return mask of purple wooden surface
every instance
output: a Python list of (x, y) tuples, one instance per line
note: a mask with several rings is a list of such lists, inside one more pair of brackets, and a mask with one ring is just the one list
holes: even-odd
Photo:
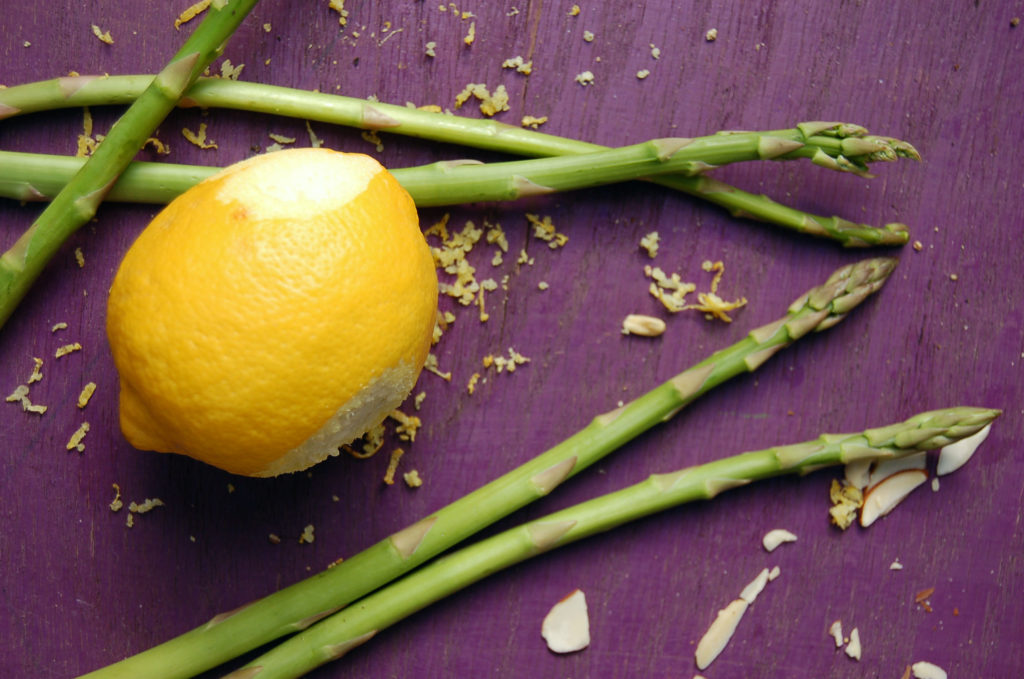
[[(900, 1), (752, 3), (713, 2), (581, 3), (580, 15), (569, 17), (570, 2), (474, 3), (443, 11), (437, 2), (349, 3), (349, 27), (342, 31), (326, 4), (264, 1), (224, 51), (247, 80), (450, 108), (467, 82), (507, 86), (512, 109), (497, 118), (515, 124), (522, 115), (550, 116), (542, 130), (611, 145), (730, 128), (772, 128), (810, 119), (841, 119), (914, 142), (926, 160), (881, 167), (871, 182), (798, 163), (729, 168), (720, 177), (808, 210), (875, 223), (906, 221), (923, 250), (902, 249), (900, 268), (883, 292), (839, 326), (779, 355), (754, 375), (735, 380), (501, 525), (508, 525), (663, 472), (731, 453), (886, 423), (925, 409), (956, 404), (999, 406), (1007, 411), (976, 459), (933, 492), (925, 485), (873, 528), (839, 533), (827, 524), (827, 491), (832, 471), (766, 482), (652, 518), (512, 568), (414, 616), (312, 676), (693, 676), (693, 648), (716, 613), (765, 565), (782, 567), (706, 677), (899, 677), (908, 663), (929, 659), (954, 676), (1018, 677), (1024, 667), (1021, 384), (1024, 203), (1019, 158), (1023, 27), (1010, 26), (1024, 11), (1021, 1), (942, 3)], [(30, 375), (34, 355), (46, 359), (30, 397), (50, 408), (41, 418), (0, 402), (0, 655), (4, 676), (69, 677), (135, 653), (348, 556), (545, 449), (609, 409), (775, 317), (794, 296), (863, 254), (732, 218), (717, 209), (654, 187), (631, 185), (509, 205), (451, 209), (453, 224), (489, 219), (505, 226), (513, 253), (526, 246), (535, 265), (490, 267), (491, 247), (471, 253), (481, 277), (510, 275), (508, 288), (488, 297), (491, 319), (482, 325), (472, 309), (452, 308), (460, 317), (437, 349), (442, 367), (454, 373), (452, 384), (424, 375), (423, 428), (401, 466), (420, 470), (426, 484), (417, 490), (380, 483), (387, 459), (333, 459), (307, 474), (273, 480), (239, 479), (179, 457), (136, 452), (118, 434), (115, 375), (103, 333), (105, 293), (120, 257), (155, 208), (109, 205), (65, 247), (0, 335), (0, 387), (5, 395)], [(67, 74), (153, 72), (185, 37), (171, 23), (187, 3), (66, 2), (10, 5), (0, 15), (0, 83), (11, 85)], [(619, 321), (629, 312), (659, 313), (647, 292), (638, 240), (652, 229), (663, 235), (657, 265), (707, 285), (703, 259), (724, 260), (723, 294), (751, 300), (732, 325), (708, 323), (695, 313), (671, 317), (665, 337), (654, 341), (620, 336)], [(270, 131), (307, 140), (303, 122), (222, 111), (177, 111), (160, 129), (175, 162), (227, 165), (270, 143)], [(73, 109), (0, 123), (0, 148), (73, 154), (82, 112)], [(548, 653), (538, 630), (547, 607), (576, 586), (589, 597), (593, 643), (567, 658)], [(374, 153), (391, 167), (484, 154), (385, 135), (381, 154), (353, 132), (315, 124), (330, 147)], [(464, 387), (483, 355), (513, 347), (533, 360), (513, 374), (492, 375), (470, 397)], [(834, 619), (859, 628), (865, 652), (858, 664), (835, 649), (825, 630)], [(555, 252), (530, 237), (524, 211), (548, 214), (570, 242)], [(4, 249), (40, 210), (0, 200)], [(110, 512), (115, 482), (126, 503), (159, 496), (166, 504), (125, 527), (126, 510)], [(759, 547), (762, 534), (780, 526), (800, 537), (769, 556)], [(201, 152), (179, 135), (201, 121), (220, 148)], [(84, 453), (66, 452), (64, 443), (83, 420), (91, 424)], [(534, 61), (529, 78), (500, 67), (516, 54)], [(84, 412), (73, 401), (88, 380), (99, 386)], [(106, 131), (119, 111), (96, 109), (96, 131)], [(83, 350), (55, 361), (54, 348), (75, 340)], [(915, 593), (930, 586), (932, 613), (913, 603)], [(116, 44), (104, 45), (90, 33), (93, 22), (111, 33)], [(572, 82), (584, 69), (596, 75), (590, 88)], [(314, 523), (316, 542), (299, 545), (298, 536)], [(469, 49), (461, 42), (473, 21), (477, 38)], [(423, 56), (427, 41), (437, 42), (437, 57)], [(443, 211), (423, 212), (426, 225)]]

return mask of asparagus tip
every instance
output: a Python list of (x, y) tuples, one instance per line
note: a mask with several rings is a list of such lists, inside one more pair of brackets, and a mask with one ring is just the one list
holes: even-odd
[(909, 241), (909, 230), (905, 224), (895, 222), (886, 224), (882, 227), (878, 228), (858, 224), (839, 218), (833, 218), (833, 225), (835, 230), (842, 234), (844, 247), (852, 248), (874, 246), (903, 246)]
[[(920, 154), (914, 146), (908, 142), (891, 137), (871, 136), (857, 141), (868, 143), (864, 147), (863, 158), (870, 162), (878, 161), (885, 162), (891, 162), (903, 158), (919, 161), (921, 160)], [(844, 149), (847, 144), (855, 140), (844, 140)]]
[(834, 272), (824, 283), (812, 289), (793, 302), (789, 308), (790, 313), (797, 312), (806, 306), (816, 311), (828, 311), (816, 329), (821, 330), (831, 327), (853, 308), (881, 287), (895, 269), (899, 259), (893, 257), (876, 257), (862, 260), (842, 267)]
[(913, 416), (901, 425), (868, 430), (864, 433), (870, 441), (874, 438), (891, 436), (896, 447), (915, 448), (922, 450), (937, 449), (976, 433), (993, 422), (1003, 412), (999, 409), (964, 406), (955, 407), (922, 412)]

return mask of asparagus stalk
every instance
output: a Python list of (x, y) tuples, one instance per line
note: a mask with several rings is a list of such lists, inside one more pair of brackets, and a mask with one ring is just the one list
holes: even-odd
[(964, 407), (924, 412), (902, 422), (853, 434), (823, 434), (815, 440), (748, 452), (670, 473), (650, 475), (645, 481), (570, 507), (506, 531), (442, 557), (288, 639), (229, 675), (225, 679), (286, 679), (297, 677), (337, 658), (372, 638), (375, 634), (431, 604), (501, 570), (551, 550), (669, 508), (700, 500), (710, 500), (721, 492), (756, 481), (785, 474), (799, 474), (856, 460), (898, 458), (917, 452), (936, 449), (976, 433), (999, 416), (1000, 410)]
[[(525, 156), (548, 156), (590, 153), (606, 148), (598, 145), (519, 128), (495, 121), (464, 118), (342, 96), (224, 79), (200, 79), (180, 102), (182, 106), (220, 107), (288, 116), (372, 130), (376, 130)], [(720, 205), (736, 216), (752, 218), (812, 235), (832, 238), (847, 246), (900, 245), (909, 240), (905, 225), (894, 223), (877, 228), (833, 217), (810, 215), (778, 204), (767, 198), (698, 176), (662, 176), (652, 181)], [(0, 118), (61, 107), (128, 103), (139, 93), (148, 76), (74, 76), (32, 83), (0, 90)], [(874, 159), (920, 158), (911, 144), (890, 138), (869, 136), (862, 127), (830, 123), (806, 123), (799, 127), (810, 136), (832, 136), (836, 139), (822, 149), (822, 154), (810, 153), (815, 162), (831, 168), (865, 173), (865, 164), (855, 159), (867, 149)]]
[[(904, 244), (910, 239), (906, 225), (894, 222), (878, 227), (851, 221), (838, 216), (825, 217), (796, 209), (776, 202), (767, 196), (752, 194), (704, 175), (695, 177), (659, 176), (652, 179), (654, 183), (678, 189), (702, 198), (725, 209), (735, 217), (745, 218), (762, 221), (784, 227), (808, 235), (836, 240), (846, 247), (895, 246)], [(686, 184), (683, 188), (676, 184)]]
[(110, 188), (153, 131), (173, 108), (180, 97), (213, 59), (220, 54), (225, 43), (258, 0), (224, 0), (213, 4), (208, 15), (161, 72), (157, 74), (111, 130), (95, 152), (12, 247), (0, 256), (0, 327), (5, 323), (49, 260), (68, 237), (92, 218)]
[[(183, 107), (224, 108), (279, 115), (392, 133), (523, 156), (552, 156), (588, 153), (606, 148), (600, 145), (516, 127), (490, 119), (473, 119), (435, 113), (431, 111), (344, 96), (220, 78), (200, 78), (178, 102)], [(131, 103), (152, 76), (145, 75), (105, 76), (70, 76), (0, 89), (0, 119), (17, 115), (61, 108)], [(829, 155), (857, 157), (870, 153), (877, 156), (869, 160), (889, 159), (896, 155), (917, 159), (917, 151), (909, 143), (891, 138), (868, 135), (867, 130), (859, 125), (824, 121), (799, 123), (797, 140), (820, 136), (832, 139), (821, 146)], [(736, 133), (724, 130), (723, 136)]]
[[(843, 157), (843, 167), (859, 168), (879, 153), (895, 159), (891, 145), (870, 143), (857, 154), (843, 146), (844, 142), (864, 140), (806, 133), (803, 125), (789, 130), (720, 134), (694, 138), (664, 138), (615, 149), (603, 149), (582, 154), (485, 164), (474, 161), (447, 161), (391, 171), (421, 207), (484, 201), (511, 200), (527, 196), (596, 186), (651, 176), (673, 175), (672, 179), (697, 176), (710, 167), (752, 160), (768, 160), (805, 155), (813, 160), (822, 155), (832, 161)], [(73, 172), (81, 159), (0, 151), (0, 195), (26, 200), (44, 199), (60, 188), (63, 177)], [(166, 202), (201, 178), (213, 173), (216, 169), (140, 162), (110, 192), (111, 199), (132, 198), (146, 202)], [(729, 193), (728, 188), (710, 179), (696, 184), (703, 195), (716, 198)], [(804, 231), (828, 231), (824, 223), (806, 215), (802, 221)], [(849, 230), (856, 225), (832, 219), (833, 230)]]
[[(897, 223), (886, 224), (883, 229), (835, 217), (821, 217), (776, 203), (766, 196), (748, 193), (707, 176), (687, 177), (676, 175), (659, 175), (652, 180), (667, 186), (685, 182), (707, 200), (726, 209), (735, 216), (769, 221), (808, 235), (832, 238), (842, 242), (848, 247), (874, 245), (898, 245), (904, 243), (908, 236), (905, 225)], [(23, 201), (49, 200), (81, 166), (85, 160), (66, 156), (0, 151), (0, 196)], [(108, 194), (105, 200), (164, 204), (219, 169), (214, 167), (145, 162), (133, 162), (124, 172)], [(412, 169), (396, 169), (395, 174), (399, 177)]]
[(639, 434), (666, 420), (697, 398), (735, 376), (755, 370), (778, 351), (811, 332), (830, 328), (883, 284), (894, 269), (896, 260), (889, 257), (864, 260), (838, 269), (825, 282), (796, 299), (782, 318), (756, 329), (734, 345), (721, 350), (618, 409), (598, 416), (577, 433), (521, 466), (331, 568), (270, 595), (242, 609), (217, 618), (170, 641), (85, 676), (93, 679), (144, 676), (150, 679), (190, 677), (280, 637), (303, 629), (407, 572), (510, 513), (543, 496)]

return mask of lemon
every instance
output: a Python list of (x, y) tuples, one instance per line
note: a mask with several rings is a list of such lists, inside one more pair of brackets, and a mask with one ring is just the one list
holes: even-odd
[(306, 469), (378, 424), (409, 395), (424, 363), (431, 342), (437, 307), (437, 278), (429, 248), (421, 232), (413, 200), (389, 172), (369, 156), (318, 149), (294, 149), (258, 156), (225, 168), (177, 197), (145, 228), (123, 258), (109, 293), (107, 332), (120, 383), (120, 423), (125, 437), (135, 448), (184, 454), (239, 475), (270, 476)]

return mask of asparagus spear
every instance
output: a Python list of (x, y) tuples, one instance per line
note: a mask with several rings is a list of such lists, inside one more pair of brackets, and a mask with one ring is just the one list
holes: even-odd
[[(490, 119), (475, 119), (439, 114), (430, 111), (332, 94), (219, 78), (200, 78), (179, 101), (181, 107), (225, 108), (293, 117), (409, 136), (524, 156), (554, 156), (593, 152), (607, 147), (521, 128)], [(70, 76), (0, 89), (0, 119), (17, 115), (60, 108), (131, 103), (152, 76), (143, 75), (105, 76)], [(832, 155), (848, 154), (860, 156), (868, 152), (917, 158), (918, 154), (910, 143), (891, 138), (869, 135), (866, 129), (858, 125), (813, 120), (797, 126), (801, 137), (823, 136), (832, 138), (825, 148)], [(723, 136), (736, 133), (723, 130)]]
[[(269, 113), (388, 132), (526, 156), (546, 156), (588, 153), (604, 149), (599, 145), (518, 128), (497, 121), (465, 118), (347, 97), (262, 84), (220, 79), (199, 79), (180, 104), (184, 106), (219, 107)], [(905, 225), (894, 223), (877, 228), (833, 217), (811, 215), (781, 205), (768, 198), (702, 177), (664, 177), (653, 179), (656, 183), (705, 199), (729, 210), (733, 215), (757, 219), (808, 234), (832, 238), (847, 246), (900, 245), (908, 241)], [(0, 90), (0, 118), (61, 107), (129, 103), (141, 89), (147, 76), (74, 76), (27, 84)], [(829, 132), (842, 138), (814, 161), (829, 167), (864, 173), (864, 165), (843, 156), (843, 146), (859, 155), (866, 148), (887, 157), (920, 158), (912, 145), (887, 137), (870, 137), (862, 127), (829, 123), (805, 123), (804, 131), (817, 136)]]
[(830, 328), (883, 284), (894, 269), (897, 260), (889, 258), (866, 259), (839, 269), (824, 283), (796, 299), (782, 318), (756, 329), (734, 345), (721, 350), (616, 410), (597, 416), (582, 430), (521, 466), (331, 568), (270, 595), (238, 611), (221, 616), (170, 641), (85, 676), (93, 679), (144, 676), (150, 679), (190, 677), (280, 637), (305, 628), (416, 567), (501, 518), (554, 490), (557, 486), (653, 426), (667, 420), (698, 397), (735, 376), (755, 370), (778, 351), (811, 332)]
[[(658, 175), (653, 181), (667, 186), (685, 183), (707, 200), (729, 210), (733, 216), (769, 221), (808, 235), (833, 238), (849, 247), (875, 245), (898, 245), (906, 242), (908, 234), (904, 224), (891, 223), (879, 228), (850, 221), (837, 216), (822, 217), (777, 203), (766, 196), (748, 193), (707, 176), (687, 177), (676, 175)], [(58, 192), (83, 163), (83, 159), (65, 156), (0, 151), (0, 196), (23, 201), (47, 200)], [(214, 167), (145, 162), (132, 162), (105, 198), (111, 201), (154, 203), (166, 203), (189, 187), (212, 174), (220, 168)], [(412, 169), (396, 169), (397, 176)]]
[[(602, 149), (583, 154), (484, 164), (473, 161), (445, 161), (412, 168), (391, 170), (420, 207), (500, 200), (511, 200), (526, 196), (595, 186), (657, 175), (672, 175), (672, 179), (699, 175), (708, 168), (741, 161), (783, 159), (804, 156), (821, 165), (821, 156), (836, 164), (837, 169), (851, 168), (857, 172), (875, 157), (890, 160), (899, 156), (890, 140), (860, 144), (865, 139), (810, 133), (805, 123), (793, 129), (711, 135), (697, 138), (664, 138), (615, 149)], [(81, 159), (0, 151), (0, 194), (24, 200), (44, 199), (60, 188), (62, 179), (73, 171)], [(131, 198), (145, 202), (166, 202), (201, 178), (212, 174), (216, 169), (140, 162), (128, 170), (111, 192), (111, 199)], [(728, 187), (711, 180), (697, 182), (698, 189), (712, 200), (729, 193)], [(820, 220), (806, 216), (803, 221), (805, 231), (828, 229)], [(845, 230), (849, 239), (853, 224), (832, 218), (833, 230)]]
[(710, 500), (722, 491), (783, 474), (803, 473), (856, 460), (898, 458), (917, 452), (936, 449), (980, 431), (1000, 414), (1000, 410), (962, 407), (920, 413), (903, 422), (852, 434), (823, 434), (815, 440), (749, 452), (670, 473), (653, 475), (640, 483), (523, 524), (442, 557), (292, 637), (230, 674), (225, 679), (285, 679), (298, 677), (364, 643), (380, 631), (435, 602), (501, 570), (545, 552), (672, 507), (699, 500)]
[(880, 227), (854, 222), (838, 216), (825, 217), (796, 209), (776, 202), (767, 196), (751, 194), (707, 176), (688, 177), (670, 176), (653, 177), (653, 182), (698, 196), (729, 211), (733, 216), (763, 221), (813, 236), (834, 239), (846, 247), (895, 246), (904, 244), (910, 239), (906, 225), (896, 222), (888, 223)]

